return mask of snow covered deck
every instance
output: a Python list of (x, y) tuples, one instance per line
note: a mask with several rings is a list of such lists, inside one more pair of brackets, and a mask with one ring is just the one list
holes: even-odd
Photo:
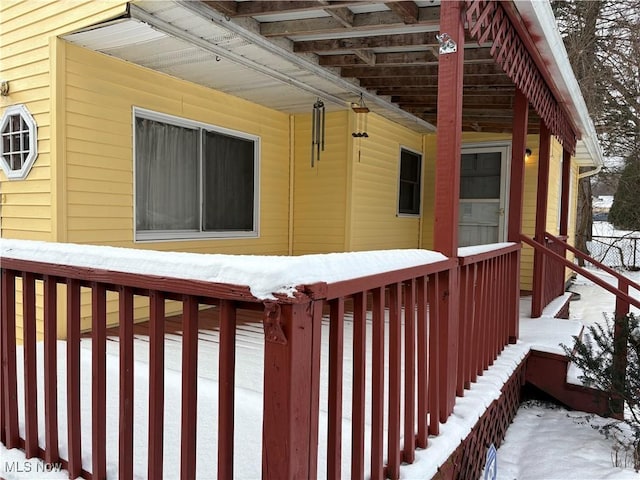
[[(416, 469), (427, 476), (440, 460), (438, 444), (463, 433), (476, 414), (472, 407), (499, 395), (501, 380), (483, 386), (498, 354), (513, 368), (524, 354), (519, 345), (505, 347), (517, 331), (517, 269), (520, 245), (500, 244), (450, 259), (433, 252), (407, 250), (290, 258), (205, 256), (81, 246), (2, 241), (3, 304), (2, 441), (10, 447), (24, 447), (28, 456), (41, 455), (51, 463), (63, 458), (71, 476), (194, 476), (290, 478), (297, 475), (360, 478), (387, 475), (397, 479)], [(179, 334), (165, 320), (164, 308), (172, 302), (182, 304), (182, 330)], [(146, 301), (150, 335), (143, 338), (134, 323), (141, 308), (136, 299)], [(210, 330), (198, 321), (205, 307), (219, 311), (219, 329)], [(36, 340), (36, 301), (43, 301), (44, 345)], [(107, 338), (106, 321), (113, 308), (120, 325), (116, 342)], [(87, 310), (92, 339), (80, 339), (80, 325)], [(55, 341), (61, 319), (68, 335), (65, 342)], [(58, 318), (57, 301), (66, 303), (67, 318)], [(240, 321), (248, 312), (260, 312), (259, 321)], [(23, 346), (14, 345), (15, 333), (22, 334)], [(448, 318), (452, 301), (457, 315)]]

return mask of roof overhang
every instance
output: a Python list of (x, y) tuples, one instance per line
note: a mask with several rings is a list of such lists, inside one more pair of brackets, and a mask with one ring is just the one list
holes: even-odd
[[(362, 95), (372, 111), (416, 131), (425, 133), (435, 131), (435, 106), (418, 103), (416, 99), (433, 99), (432, 72), (437, 66), (435, 35), (438, 31), (439, 1), (394, 2), (374, 0), (355, 2), (290, 2), (309, 7), (288, 11), (266, 11), (270, 2), (212, 2), (143, 0), (131, 3), (126, 17), (62, 36), (68, 41), (158, 71), (224, 92), (287, 113), (309, 112), (317, 97), (325, 100), (328, 110), (345, 110)], [(580, 166), (602, 166), (602, 157), (593, 126), (572, 70), (548, 2), (515, 0), (514, 5), (542, 60), (550, 87), (569, 116), (580, 138), (576, 150), (576, 160)], [(507, 131), (512, 126), (509, 114), (513, 88), (487, 55), (488, 47), (470, 42), (465, 47), (465, 67), (471, 72), (469, 86), (464, 95), (463, 115), (478, 115), (464, 127), (481, 131)], [(380, 38), (387, 35), (405, 39), (425, 38), (419, 45), (411, 44), (365, 48), (347, 47), (369, 38)], [(388, 78), (376, 69), (375, 59), (406, 58), (405, 63), (388, 63), (398, 72), (417, 72), (418, 77)], [(334, 38), (346, 47), (342, 50), (304, 53), (296, 50), (296, 46)], [(279, 26), (302, 25), (311, 22), (331, 26), (323, 34), (321, 30), (273, 33)], [(262, 4), (263, 13), (253, 15), (246, 13), (230, 17), (223, 9), (247, 7), (251, 4)], [(530, 120), (530, 133), (536, 133), (537, 117), (534, 111)], [(349, 66), (337, 65), (336, 59), (355, 58)], [(411, 84), (416, 79), (426, 82), (406, 91), (402, 86)], [(345, 13), (352, 16), (332, 27)], [(486, 78), (492, 83), (486, 88), (482, 81)], [(361, 19), (380, 23), (360, 24)], [(363, 69), (365, 77), (356, 75)]]

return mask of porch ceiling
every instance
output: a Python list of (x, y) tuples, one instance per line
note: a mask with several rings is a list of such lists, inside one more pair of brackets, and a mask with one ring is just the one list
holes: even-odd
[[(68, 41), (243, 98), (288, 113), (308, 112), (318, 96), (324, 100), (329, 110), (345, 109), (362, 95), (370, 110), (418, 131), (433, 131), (437, 125), (437, 83), (440, 1), (243, 1), (145, 1), (131, 3), (128, 18), (64, 36)], [(488, 45), (480, 45), (468, 38), (465, 43), (463, 110), (463, 130), (511, 133), (515, 86), (492, 58)], [(530, 108), (529, 133), (539, 132), (539, 116)], [(552, 90), (563, 92), (554, 85)]]

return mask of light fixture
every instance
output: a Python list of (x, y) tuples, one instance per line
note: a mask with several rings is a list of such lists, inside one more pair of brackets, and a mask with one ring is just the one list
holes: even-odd
[(325, 107), (323, 102), (318, 98), (313, 106), (312, 121), (312, 135), (311, 158), (311, 167), (313, 168), (316, 161), (319, 162), (320, 158), (320, 152), (324, 151), (325, 135)]
[(531, 149), (527, 147), (525, 151), (525, 157), (528, 158), (532, 155), (532, 153)]
[(365, 103), (361, 93), (360, 98), (358, 103), (352, 103), (351, 106), (352, 110), (356, 113), (356, 131), (351, 134), (355, 138), (368, 138), (369, 136), (366, 131), (367, 125), (367, 115), (370, 111), (370, 110)]
[(9, 82), (5, 80), (1, 80), (3, 81), (0, 81), (0, 96), (8, 96), (9, 94)]

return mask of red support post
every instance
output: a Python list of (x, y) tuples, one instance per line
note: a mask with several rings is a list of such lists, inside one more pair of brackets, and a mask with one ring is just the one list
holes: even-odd
[(104, 285), (95, 282), (92, 286), (92, 346), (91, 350), (92, 358), (92, 475), (92, 480), (106, 479), (106, 289)]
[(80, 304), (81, 300), (79, 280), (67, 279), (67, 393), (67, 418), (68, 440), (68, 470), (71, 478), (75, 478), (81, 475), (82, 468), (81, 445), (80, 385)]
[(372, 397), (371, 430), (371, 478), (375, 480), (384, 478), (383, 459), (384, 421), (384, 373), (385, 367), (384, 363), (385, 299), (385, 292), (383, 287), (372, 290), (372, 297), (373, 308), (372, 317)]
[(404, 379), (405, 386), (403, 435), (404, 439), (402, 462), (413, 463), (415, 459), (415, 401), (416, 367), (415, 347), (416, 337), (416, 311), (415, 307), (416, 289), (416, 279), (412, 279), (405, 284), (404, 295), (405, 350), (404, 355), (405, 374)]
[(192, 295), (184, 295), (183, 300), (183, 333), (182, 356), (182, 379), (181, 434), (180, 476), (182, 480), (194, 479), (196, 475), (197, 401), (197, 377), (198, 355), (198, 299)]
[(562, 171), (562, 191), (561, 204), (560, 219), (559, 236), (564, 236), (568, 235), (568, 223), (570, 199), (569, 195), (570, 189), (571, 165), (571, 153), (566, 149), (563, 150)]
[(59, 459), (58, 436), (57, 380), (57, 283), (55, 278), (45, 274), (44, 279), (44, 400), (45, 422), (45, 461), (49, 463), (57, 462)]
[(120, 387), (119, 394), (119, 460), (118, 475), (120, 479), (128, 480), (133, 478), (133, 430), (134, 416), (133, 412), (134, 400), (134, 353), (133, 330), (133, 294), (131, 288), (122, 286), (118, 287), (119, 295), (119, 383)]
[[(541, 245), (545, 245), (545, 236), (547, 215), (549, 174), (550, 166), (550, 153), (551, 137), (550, 132), (545, 123), (541, 120), (540, 127), (540, 138), (537, 189), (535, 232), (534, 240)], [(532, 305), (531, 315), (533, 319), (541, 316), (544, 305), (545, 266), (546, 260), (543, 253), (537, 249), (534, 254)]]
[(236, 308), (233, 302), (226, 300), (220, 300), (220, 337), (219, 370), (218, 451), (218, 479), (232, 479), (234, 470), (233, 459), (234, 447), (234, 424), (235, 354), (236, 326)]
[(149, 428), (148, 437), (149, 441), (148, 454), (148, 478), (163, 478), (164, 400), (164, 333), (165, 311), (165, 298), (163, 293), (158, 291), (150, 291), (149, 298), (150, 308), (149, 369)]
[(3, 381), (2, 388), (3, 404), (4, 438), (5, 446), (9, 449), (19, 447), (17, 392), (16, 355), (16, 340), (15, 281), (16, 275), (14, 271), (2, 269), (1, 295), (2, 313), (0, 325), (2, 332), (2, 359)]
[(344, 320), (344, 299), (340, 297), (330, 302), (330, 323), (329, 346), (329, 377), (328, 400), (328, 415), (329, 419), (328, 426), (327, 453), (327, 478), (341, 479), (342, 428), (343, 366)]
[(37, 383), (36, 344), (36, 313), (35, 275), (29, 272), (25, 272), (22, 279), (23, 301), (23, 339), (24, 369), (24, 379), (25, 435), (25, 454), (28, 459), (38, 455), (38, 424)]
[(364, 476), (365, 466), (364, 462), (365, 436), (366, 376), (366, 329), (367, 293), (363, 292), (355, 295), (353, 299), (354, 308), (353, 345), (353, 387), (352, 410), (352, 443), (351, 466), (351, 478), (355, 480), (362, 480)]
[[(458, 236), (462, 119), (463, 68), (465, 35), (463, 12), (463, 1), (449, 1), (441, 3), (440, 18), (440, 35), (443, 42), (449, 38), (456, 46), (455, 51), (441, 50), (438, 62), (438, 105), (437, 121), (438, 129), (436, 158), (434, 248), (448, 257), (457, 257)], [(459, 293), (457, 267), (446, 273), (440, 274), (441, 280), (437, 306), (440, 316), (440, 333), (439, 338), (441, 353), (440, 378), (441, 398), (442, 402), (439, 413), (440, 421), (444, 422), (453, 410), (456, 391), (457, 358), (459, 327)]]
[(314, 300), (305, 303), (287, 304), (265, 303), (264, 393), (263, 424), (262, 478), (277, 480), (300, 478), (312, 478), (316, 475), (317, 455), (317, 436), (319, 381), (319, 351), (316, 337), (319, 333), (318, 323), (322, 320)]

